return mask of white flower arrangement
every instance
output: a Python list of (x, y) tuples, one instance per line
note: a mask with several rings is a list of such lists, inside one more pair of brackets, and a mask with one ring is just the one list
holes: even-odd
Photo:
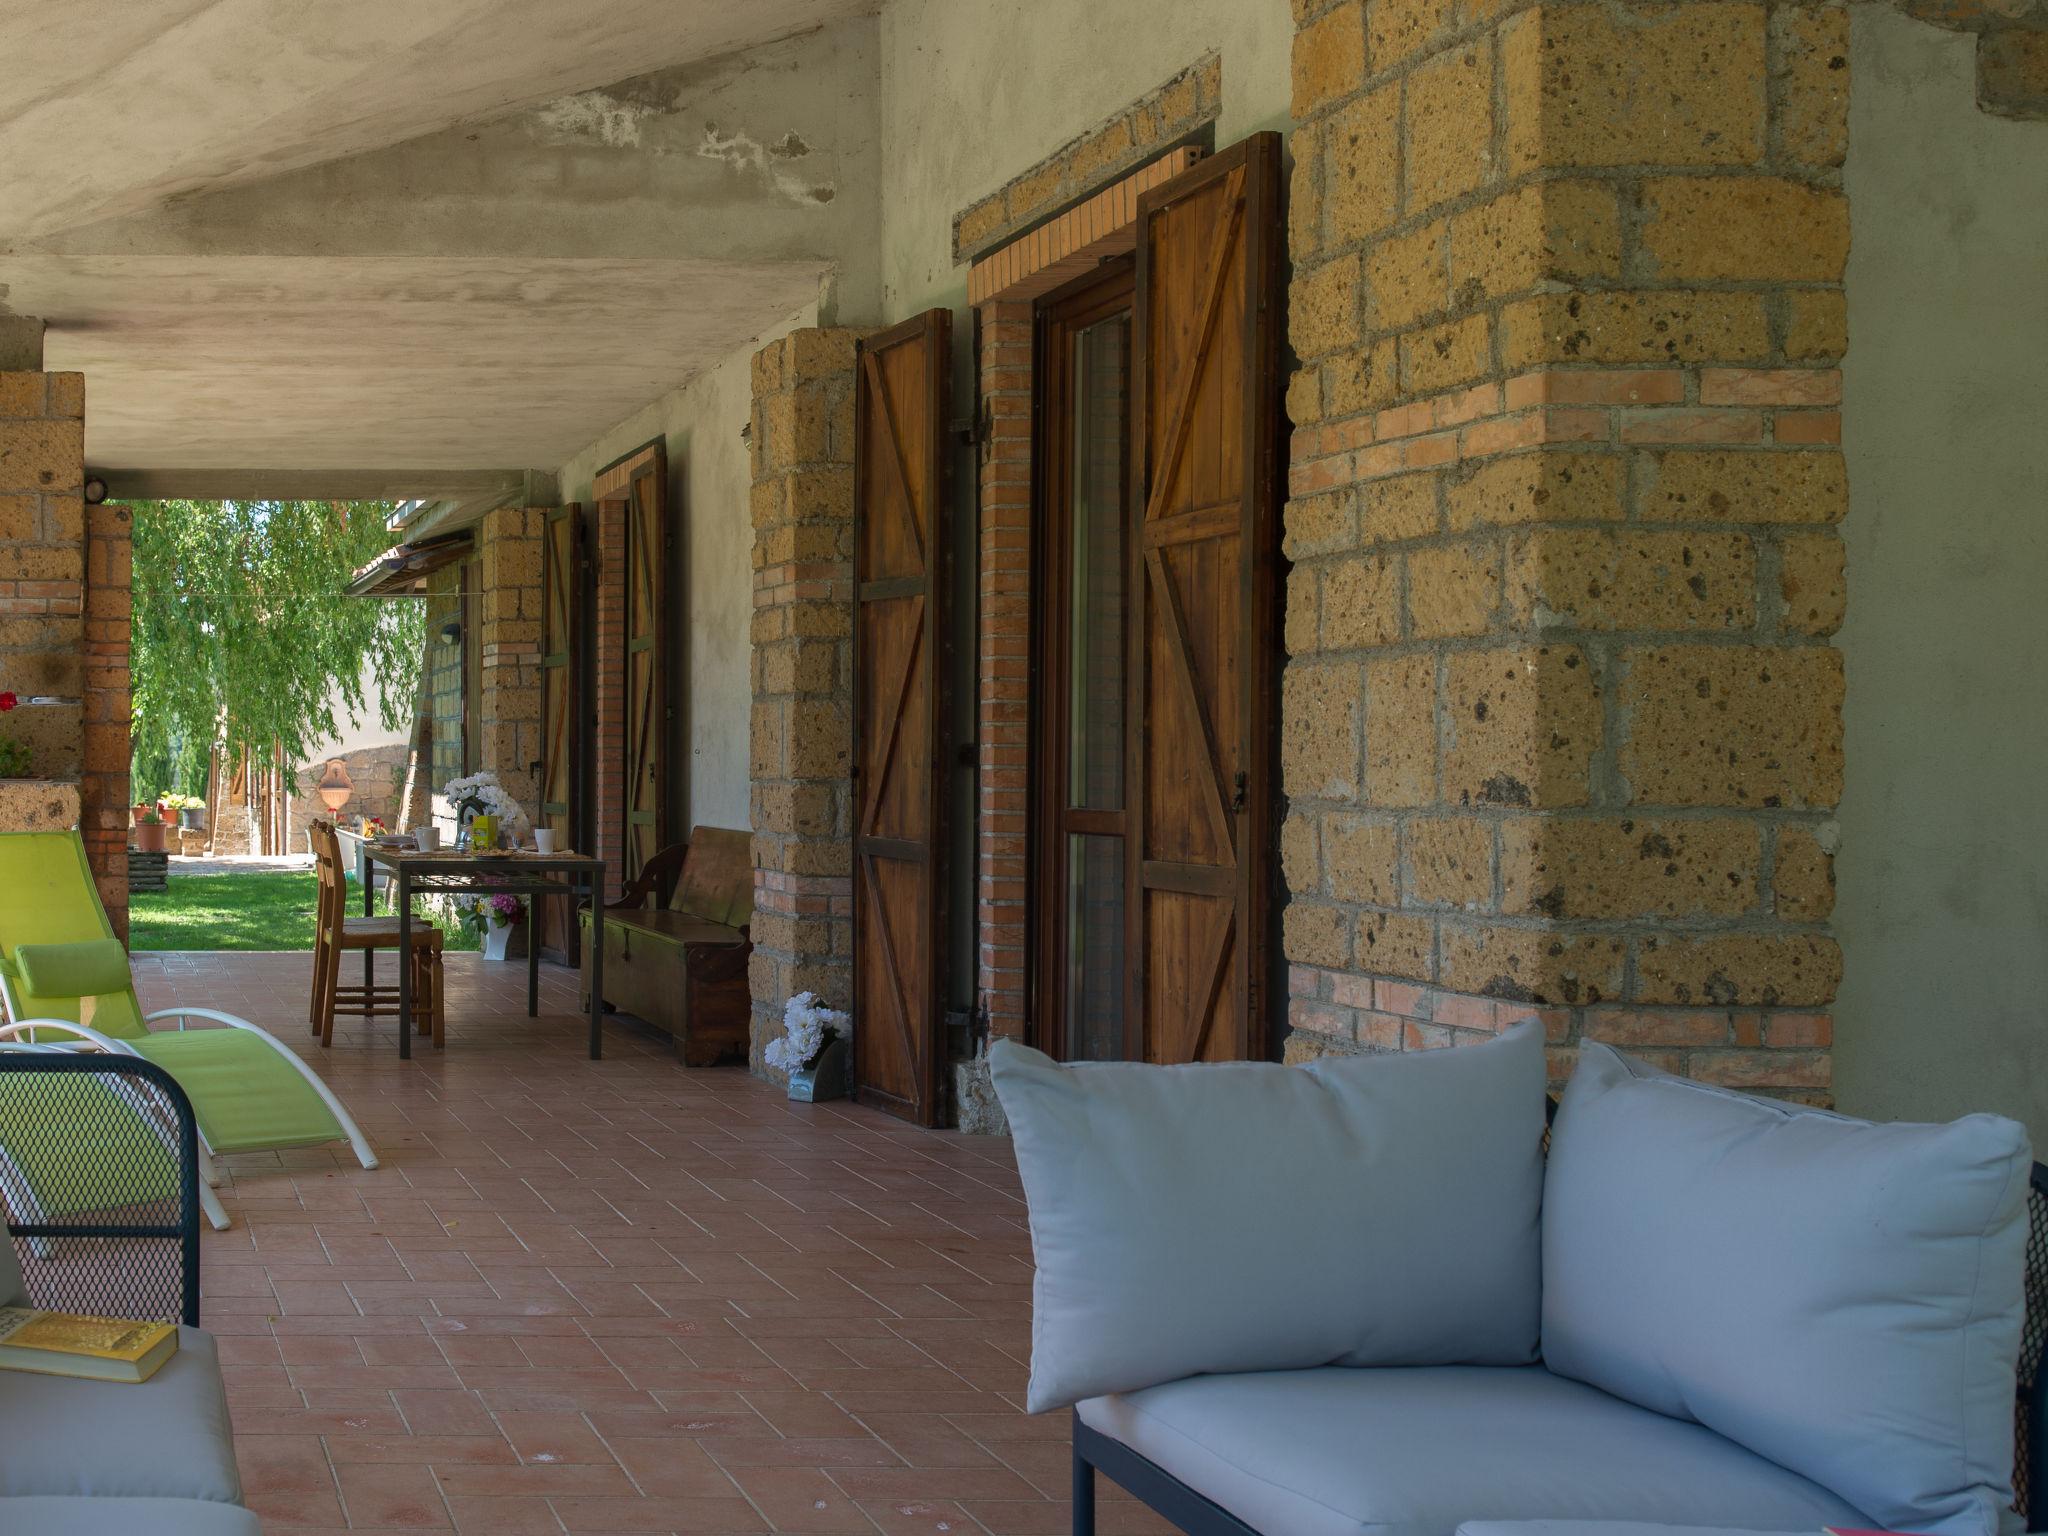
[(502, 786), (494, 773), (487, 770), (448, 781), (442, 792), (459, 815), (463, 811), (495, 815), (508, 826), (525, 820), (521, 806)]
[(823, 1006), (813, 992), (802, 992), (788, 999), (784, 1013), (785, 1035), (766, 1044), (764, 1058), (768, 1065), (784, 1072), (795, 1072), (805, 1067), (836, 1038), (851, 1038), (851, 1019), (849, 1014)]

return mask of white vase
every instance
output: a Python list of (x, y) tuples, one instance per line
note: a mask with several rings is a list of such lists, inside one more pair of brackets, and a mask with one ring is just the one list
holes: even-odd
[(508, 923), (488, 926), (483, 935), (483, 957), (490, 960), (507, 960), (508, 949), (515, 926)]

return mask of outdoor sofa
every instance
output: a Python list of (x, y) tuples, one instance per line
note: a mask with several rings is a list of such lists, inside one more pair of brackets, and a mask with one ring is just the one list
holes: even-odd
[[(0, 1369), (0, 1536), (261, 1536), (257, 1517), (244, 1507), (216, 1341), (199, 1327), (197, 1136), (189, 1103), (168, 1072), (136, 1057), (0, 1048), (0, 1188), (7, 1196), (8, 1237), (0, 1242), (0, 1304), (179, 1322), (179, 1349), (146, 1383), (122, 1384)], [(25, 1221), (22, 1194), (31, 1185), (43, 1196)], [(69, 1199), (48, 1199), (53, 1188), (71, 1191)]]
[(2017, 1123), (1980, 1114), (1944, 1126), (1878, 1125), (1672, 1077), (1589, 1041), (1549, 1129), (1541, 1027), (1528, 1023), (1474, 1048), (1327, 1060), (1302, 1069), (1260, 1064), (1065, 1067), (1014, 1043), (991, 1051), (994, 1080), (1015, 1138), (1037, 1260), (1029, 1409), (1074, 1409), (1074, 1532), (1094, 1532), (1097, 1471), (1197, 1536), (1666, 1536), (1856, 1528), (1976, 1536), (2040, 1526), (2021, 1513), (2041, 1476), (2041, 1298), (2048, 1267), (2027, 1245), (2044, 1178)]

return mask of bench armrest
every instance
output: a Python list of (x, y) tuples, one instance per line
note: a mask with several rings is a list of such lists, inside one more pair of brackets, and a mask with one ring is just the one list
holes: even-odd
[(659, 906), (667, 902), (681, 873), (689, 848), (688, 842), (680, 842), (663, 848), (644, 865), (639, 875), (626, 885), (618, 901), (606, 905), (606, 911), (637, 910), (651, 904)]

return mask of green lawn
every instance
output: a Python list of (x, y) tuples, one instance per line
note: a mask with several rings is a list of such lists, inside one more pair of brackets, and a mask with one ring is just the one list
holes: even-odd
[[(227, 874), (173, 874), (164, 893), (136, 893), (131, 897), (130, 943), (133, 950), (286, 950), (311, 951), (314, 937), (315, 882), (311, 872), (274, 870)], [(478, 950), (481, 941), (465, 925), (443, 924), (446, 951)], [(360, 897), (351, 881), (350, 912), (360, 911)]]

